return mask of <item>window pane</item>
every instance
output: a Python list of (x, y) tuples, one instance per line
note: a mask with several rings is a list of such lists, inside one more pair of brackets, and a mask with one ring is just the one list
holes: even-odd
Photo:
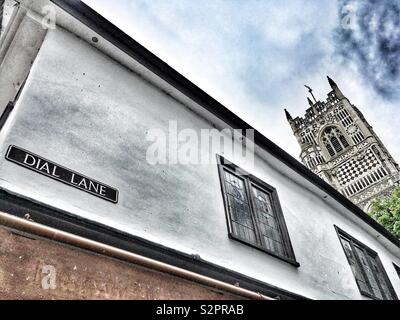
[(362, 273), (355, 257), (354, 253), (350, 244), (350, 241), (344, 238), (340, 239), (343, 245), (345, 253), (347, 257), (352, 271), (357, 283), (362, 291), (371, 294), (370, 290)]
[(370, 263), (371, 263), (373, 270), (374, 273), (378, 279), (380, 285), (383, 291), (382, 294), (383, 294), (385, 299), (394, 299), (389, 288), (387, 284), (387, 282), (382, 272), (377, 260), (379, 258), (369, 255), (368, 255)]
[(339, 152), (343, 150), (343, 149), (338, 139), (335, 136), (331, 138), (331, 142), (333, 146), (337, 153), (338, 152)]
[(339, 135), (341, 136), (339, 138), (344, 148), (347, 148), (349, 145), (346, 139), (343, 135)]
[(367, 277), (369, 283), (372, 288), (374, 296), (375, 296), (380, 299), (384, 299), (378, 285), (375, 279), (373, 271), (368, 263), (368, 258), (364, 250), (356, 246), (356, 251), (361, 263), (363, 269)]
[(231, 219), (232, 231), (235, 235), (244, 240), (255, 244), (257, 242), (253, 222), (251, 216), (249, 202), (245, 190), (244, 181), (240, 178), (224, 170), (224, 181), (226, 189), (226, 194), (228, 201), (228, 209)]
[(330, 156), (334, 156), (335, 154), (335, 152), (330, 144), (327, 144), (326, 147), (330, 155)]
[(276, 216), (276, 214), (273, 210), (271, 199), (271, 195), (253, 186), (252, 185), (253, 198), (255, 206), (255, 215), (257, 223), (260, 232), (262, 236), (263, 244), (266, 248), (280, 255), (285, 256), (285, 252), (283, 244), (283, 240), (282, 236)]

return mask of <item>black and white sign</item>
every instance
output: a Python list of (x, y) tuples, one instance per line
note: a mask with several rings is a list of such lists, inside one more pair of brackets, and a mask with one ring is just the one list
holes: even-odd
[(24, 167), (71, 186), (114, 203), (118, 203), (118, 190), (71, 170), (57, 164), (25, 150), (12, 145), (8, 149), (6, 156), (6, 159)]

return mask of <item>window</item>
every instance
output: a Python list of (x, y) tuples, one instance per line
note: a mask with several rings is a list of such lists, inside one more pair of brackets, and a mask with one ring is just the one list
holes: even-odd
[(339, 128), (331, 126), (332, 127), (327, 127), (322, 134), (321, 139), (322, 137), (322, 141), (326, 148), (330, 156), (332, 157), (336, 154), (341, 152), (350, 146), (348, 142), (342, 133), (339, 129)]
[(341, 243), (359, 289), (362, 294), (371, 298), (383, 300), (397, 300), (396, 294), (382, 265), (377, 253), (350, 236), (348, 234), (336, 227)]
[(222, 157), (219, 157), (219, 171), (227, 218), (228, 226), (229, 236), (234, 239), (266, 252), (294, 265), (299, 266), (295, 258), (282, 212), (279, 202), (276, 190), (272, 187), (249, 174), (235, 165), (229, 162)]

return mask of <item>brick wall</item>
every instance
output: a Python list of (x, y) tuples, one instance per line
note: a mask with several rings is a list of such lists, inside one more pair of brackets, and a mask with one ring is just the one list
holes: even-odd
[(28, 235), (0, 226), (0, 299), (209, 299), (213, 300), (226, 299), (237, 299), (237, 297), (167, 274), (162, 273), (108, 257), (81, 250), (77, 248), (34, 236)]

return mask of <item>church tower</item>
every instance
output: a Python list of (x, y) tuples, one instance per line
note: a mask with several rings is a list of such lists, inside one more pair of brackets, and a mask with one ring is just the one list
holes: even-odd
[(313, 99), (307, 98), (309, 106), (304, 117), (297, 117), (293, 119), (289, 112), (285, 109), (286, 117), (301, 148), (300, 158), (304, 165), (338, 190), (365, 211), (369, 211), (371, 203), (375, 198), (390, 194), (395, 187), (400, 184), (400, 168), (359, 110), (343, 94), (336, 83), (328, 76), (328, 81), (332, 90), (328, 94), (327, 100), (322, 102), (315, 99), (311, 88), (306, 86)]

